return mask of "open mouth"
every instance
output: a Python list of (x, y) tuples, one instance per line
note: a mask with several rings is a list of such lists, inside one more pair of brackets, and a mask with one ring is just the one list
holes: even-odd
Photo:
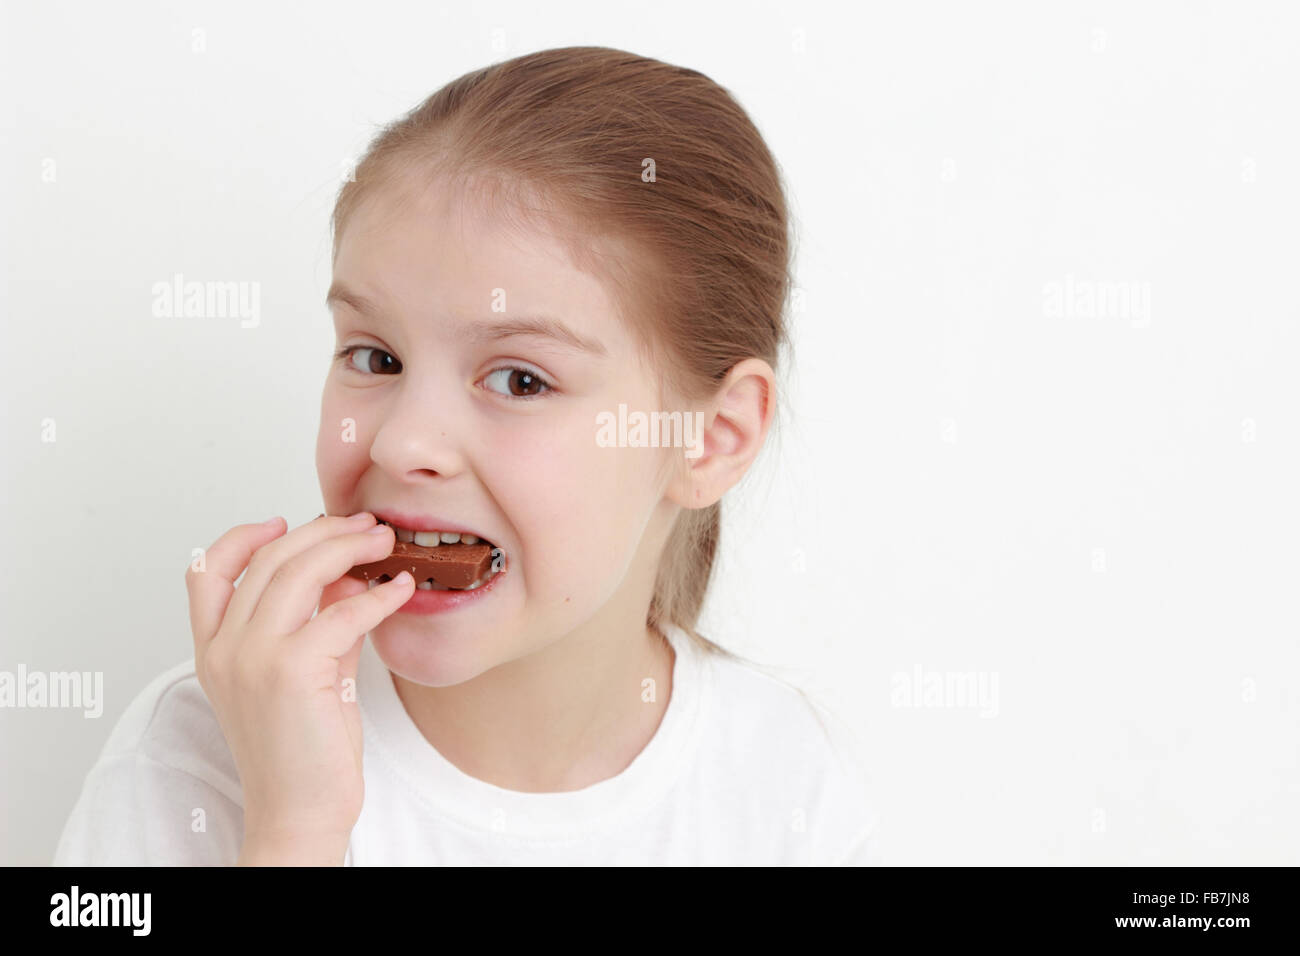
[(396, 540), (392, 554), (383, 560), (353, 568), (350, 574), (378, 583), (386, 582), (403, 570), (410, 571), (416, 582), (416, 588), (423, 590), (474, 590), (485, 585), (495, 575), (505, 571), (505, 554), (494, 543), (478, 535), (457, 532), (417, 531), (403, 528), (389, 521), (376, 519), (394, 529)]

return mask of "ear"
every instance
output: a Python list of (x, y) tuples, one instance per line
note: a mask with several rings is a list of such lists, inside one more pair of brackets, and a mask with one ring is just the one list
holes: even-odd
[(673, 480), (666, 492), (668, 498), (683, 508), (692, 509), (707, 507), (716, 502), (743, 477), (763, 446), (775, 411), (775, 376), (770, 366), (762, 359), (750, 358), (742, 361), (732, 368), (713, 397), (702, 411), (702, 434), (692, 435), (695, 447), (687, 449), (685, 466)]

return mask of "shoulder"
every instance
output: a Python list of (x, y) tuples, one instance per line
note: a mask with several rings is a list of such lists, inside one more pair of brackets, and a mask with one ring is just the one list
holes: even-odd
[(242, 803), (237, 770), (214, 712), (196, 676), (194, 662), (192, 657), (158, 675), (133, 699), (112, 731), (100, 759), (121, 755), (136, 755), (196, 776), (231, 799)]
[(233, 863), (242, 839), (242, 794), (237, 771), (216, 717), (197, 679), (192, 658), (157, 675), (133, 698), (117, 721), (85, 780), (59, 839), (54, 865), (175, 865)]
[(864, 749), (853, 727), (821, 701), (791, 681), (756, 662), (713, 654), (707, 657), (714, 690), (710, 722), (716, 733), (716, 758), (728, 763), (769, 805), (764, 812), (773, 816), (786, 848), (781, 857), (787, 862), (825, 865), (862, 862), (878, 820)]

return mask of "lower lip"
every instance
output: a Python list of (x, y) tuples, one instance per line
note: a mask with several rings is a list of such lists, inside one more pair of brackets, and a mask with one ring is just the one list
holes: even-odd
[(397, 612), (426, 615), (454, 610), (481, 600), (494, 588), (499, 580), (506, 575), (503, 570), (491, 575), (487, 582), (478, 588), (471, 590), (442, 590), (430, 589), (424, 590), (417, 587), (412, 596)]

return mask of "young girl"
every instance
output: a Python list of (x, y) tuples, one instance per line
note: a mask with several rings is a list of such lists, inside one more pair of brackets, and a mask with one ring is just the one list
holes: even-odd
[[(126, 710), (89, 777), (57, 848), (55, 864), (738, 864), (826, 865), (867, 863), (875, 818), (850, 730), (796, 689), (695, 632), (719, 537), (720, 498), (742, 478), (764, 444), (774, 413), (789, 275), (786, 205), (776, 163), (742, 108), (702, 73), (603, 47), (543, 50), (469, 74), (451, 83), (378, 135), (337, 198), (330, 304), (339, 348), (324, 388), (316, 461), (327, 514), (288, 532), (280, 518), (228, 530), (186, 574), (195, 658), (158, 677)], [(346, 572), (390, 556), (398, 539), (419, 545), (490, 544), (494, 561), (477, 587), (455, 589), (405, 573), (370, 585)]]

